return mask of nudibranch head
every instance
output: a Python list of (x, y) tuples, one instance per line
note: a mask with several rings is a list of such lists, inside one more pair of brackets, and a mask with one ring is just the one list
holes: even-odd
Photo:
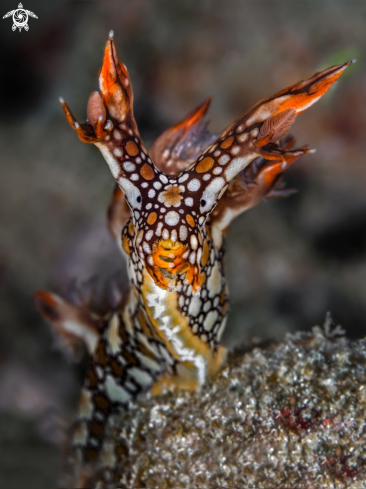
[[(135, 244), (136, 250), (156, 284), (165, 289), (172, 289), (178, 279), (182, 278), (185, 283), (191, 284), (194, 294), (199, 291), (201, 282), (200, 273), (200, 261), (203, 249), (203, 242), (206, 238), (204, 230), (204, 224), (210, 211), (209, 206), (214, 199), (214, 195), (208, 195), (207, 189), (201, 182), (199, 175), (183, 172), (178, 178), (165, 175), (151, 164), (146, 163), (142, 164), (142, 157), (139, 162), (132, 163), (139, 169), (138, 180), (132, 186), (130, 181), (122, 187), (124, 191), (132, 212), (135, 230)], [(222, 191), (222, 186), (216, 185), (215, 190), (219, 196), (218, 187)]]
[[(235, 122), (214, 140), (202, 136), (202, 128), (199, 124), (209, 105), (209, 99), (181, 123), (166, 131), (153, 145), (149, 155), (141, 139), (133, 113), (133, 91), (126, 66), (118, 60), (112, 32), (107, 43), (99, 76), (100, 95), (97, 91), (90, 96), (87, 109), (88, 121), (83, 124), (77, 123), (65, 102), (61, 100), (67, 120), (83, 142), (93, 143), (100, 149), (131, 210), (135, 232), (133, 243), (136, 252), (156, 284), (164, 289), (173, 289), (178, 279), (191, 284), (193, 293), (199, 293), (201, 281), (200, 271), (201, 259), (206, 238), (205, 223), (232, 181), (259, 156), (273, 162), (255, 177), (270, 181), (260, 187), (268, 193), (283, 169), (300, 156), (311, 151), (306, 148), (289, 151), (279, 144), (279, 140), (286, 135), (299, 113), (312, 105), (322, 96), (352, 62), (332, 67), (282, 91), (256, 105), (240, 119)], [(264, 196), (253, 192), (248, 196), (253, 202)], [(196, 149), (192, 151), (193, 141), (198, 141)], [(190, 141), (184, 146), (183, 140), (188, 136)], [(184, 152), (190, 156), (181, 157)]]

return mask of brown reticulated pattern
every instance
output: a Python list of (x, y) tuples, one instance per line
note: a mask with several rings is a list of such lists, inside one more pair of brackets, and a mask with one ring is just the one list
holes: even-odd
[(231, 355), (227, 366), (214, 382), (207, 385), (198, 393), (180, 392), (146, 400), (143, 404), (134, 405), (124, 414), (114, 419), (114, 426), (109, 436), (126, 443), (127, 449), (119, 458), (119, 488), (153, 488), (180, 489), (187, 488), (212, 489), (325, 488), (364, 489), (366, 484), (366, 341), (362, 340), (352, 343), (343, 338), (328, 338), (318, 326), (310, 333), (300, 333), (287, 339), (283, 344), (258, 347), (250, 345), (239, 353)]

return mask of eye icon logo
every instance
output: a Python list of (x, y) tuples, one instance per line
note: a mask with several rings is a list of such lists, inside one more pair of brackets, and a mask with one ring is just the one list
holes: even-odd
[(23, 8), (23, 5), (20, 2), (17, 9), (10, 11), (3, 16), (3, 19), (7, 18), (12, 16), (13, 21), (12, 30), (14, 31), (18, 28), (20, 32), (23, 27), (25, 31), (29, 31), (28, 20), (29, 16), (38, 19), (38, 17), (32, 12)]

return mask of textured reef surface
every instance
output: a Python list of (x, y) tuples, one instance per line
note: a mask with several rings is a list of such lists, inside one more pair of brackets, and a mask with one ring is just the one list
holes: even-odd
[(366, 339), (350, 342), (337, 328), (331, 332), (329, 316), (323, 329), (315, 326), (310, 334), (303, 332), (288, 336), (282, 344), (273, 343), (245, 345), (230, 356), (226, 367), (213, 382), (197, 393), (180, 392), (144, 399), (132, 405), (128, 412), (115, 417), (108, 436), (120, 439), (120, 481), (111, 482), (110, 487), (133, 488), (197, 488), (201, 489), (246, 488), (266, 489), (271, 488), (365, 488), (366, 481)]

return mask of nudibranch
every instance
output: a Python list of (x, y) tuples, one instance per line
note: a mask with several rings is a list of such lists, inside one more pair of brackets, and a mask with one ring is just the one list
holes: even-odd
[(102, 469), (105, 478), (112, 481), (115, 456), (113, 447), (103, 441), (109, 415), (125, 408), (143, 392), (160, 393), (168, 389), (198, 389), (218, 372), (225, 359), (225, 349), (220, 343), (228, 312), (228, 293), (224, 271), (225, 236), (233, 218), (265, 199), (287, 195), (292, 192), (279, 185), (285, 171), (301, 156), (312, 151), (305, 147), (292, 149), (293, 140), (285, 137), (297, 116), (320, 98), (352, 62), (329, 68), (260, 102), (218, 136), (209, 134), (203, 121), (210, 102), (209, 98), (182, 121), (164, 132), (147, 151), (141, 138), (133, 114), (133, 92), (127, 68), (118, 59), (111, 31), (105, 50), (99, 81), (100, 92), (91, 93), (87, 107), (87, 122), (78, 124), (64, 100), (60, 99), (67, 120), (81, 141), (96, 145), (104, 157), (117, 184), (108, 213), (109, 227), (118, 244), (127, 257), (130, 288), (120, 307), (101, 318), (88, 309), (77, 307), (52, 293), (39, 290), (35, 296), (39, 311), (69, 346), (82, 341), (86, 346), (91, 358), (81, 395), (73, 436), (73, 451), (75, 476), (74, 487), (90, 487), (91, 475)]

